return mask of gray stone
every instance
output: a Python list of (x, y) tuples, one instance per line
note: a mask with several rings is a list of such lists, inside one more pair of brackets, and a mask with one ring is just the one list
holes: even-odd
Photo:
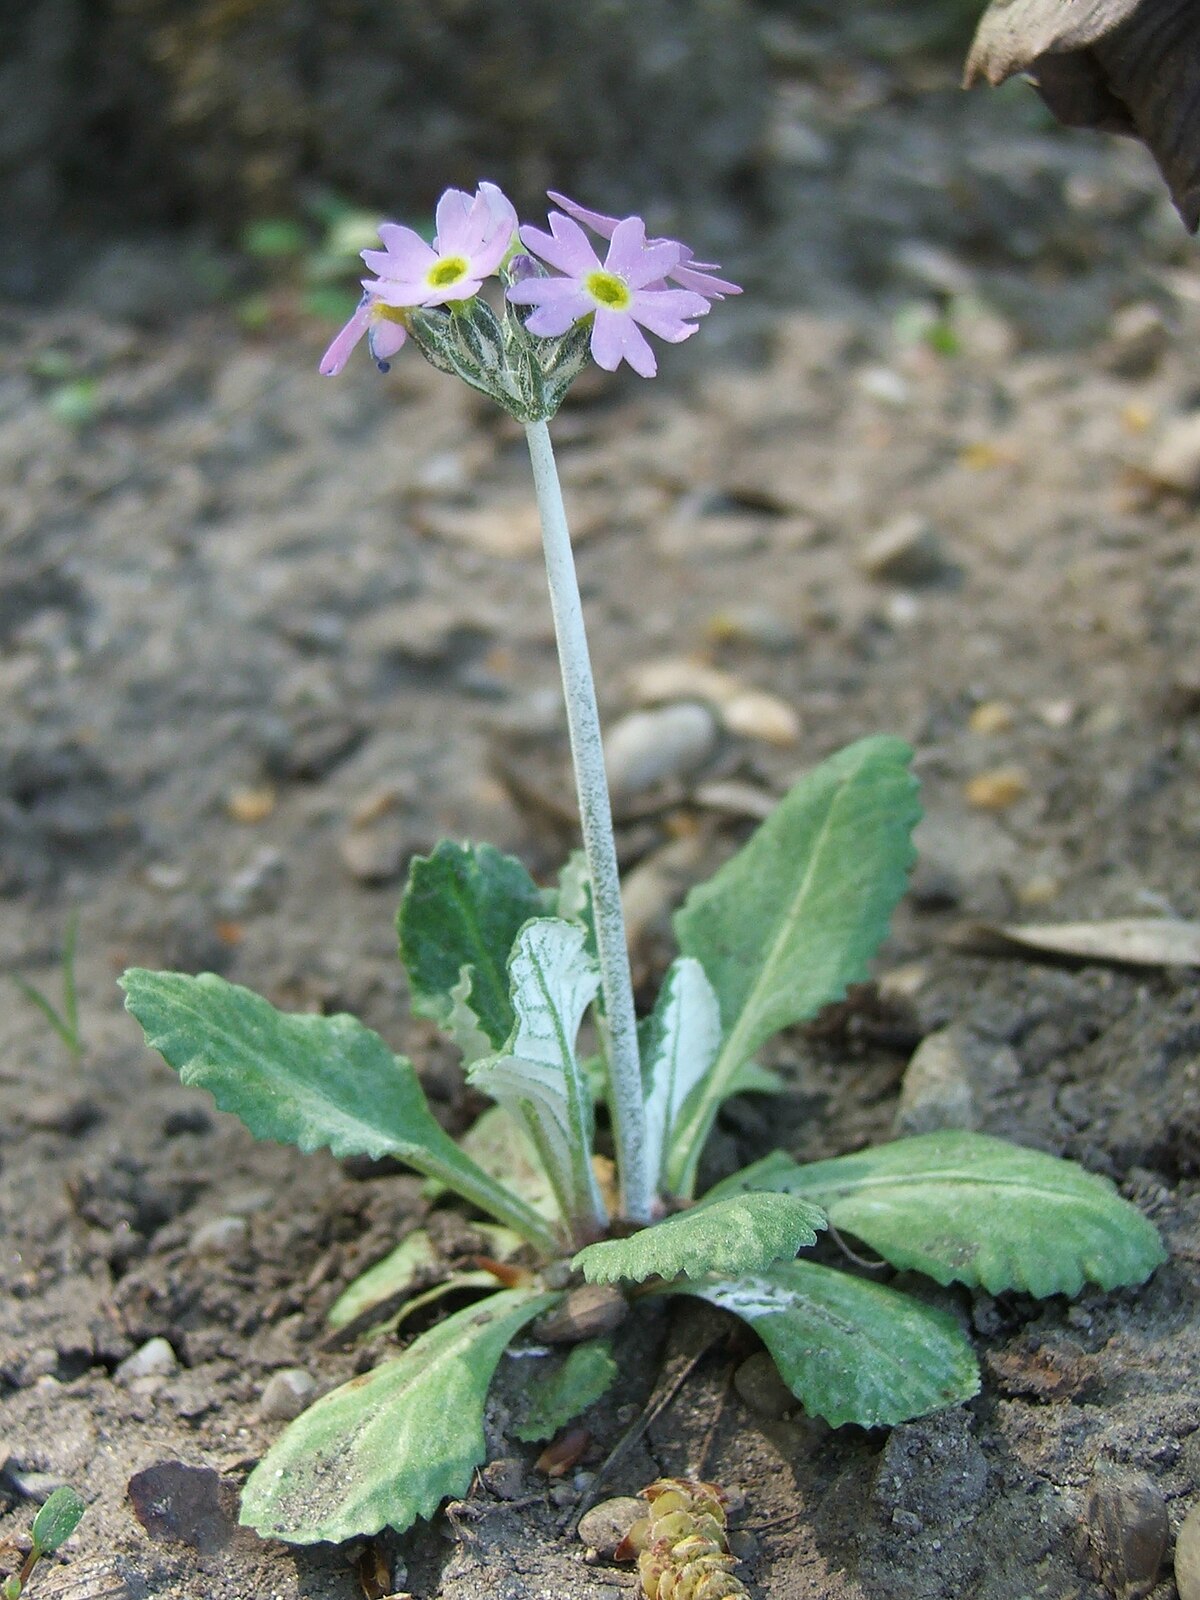
[(316, 1383), (309, 1373), (300, 1368), (287, 1368), (275, 1372), (263, 1387), (259, 1402), (259, 1413), (263, 1420), (290, 1421), (300, 1415), (312, 1401), (316, 1391)]
[(245, 1218), (240, 1216), (227, 1215), (211, 1219), (198, 1227), (190, 1237), (189, 1248), (195, 1254), (230, 1255), (244, 1247), (249, 1238), (249, 1226)]
[(609, 1561), (635, 1521), (646, 1517), (648, 1509), (646, 1502), (633, 1496), (621, 1496), (604, 1500), (585, 1513), (578, 1523), (577, 1532), (578, 1538), (589, 1550), (593, 1550), (600, 1559)]
[(708, 707), (695, 702), (681, 702), (627, 715), (613, 725), (605, 742), (605, 756), (611, 790), (614, 796), (636, 794), (670, 778), (678, 779), (697, 771), (710, 759), (717, 747), (719, 736), (717, 719)]
[(904, 513), (892, 520), (870, 537), (859, 553), (858, 565), (866, 575), (879, 581), (917, 586), (934, 582), (946, 576), (951, 567), (938, 536), (927, 519), (917, 513)]
[(119, 1364), (114, 1374), (114, 1381), (123, 1386), (144, 1378), (169, 1376), (177, 1370), (178, 1362), (174, 1349), (164, 1337), (157, 1336), (150, 1339)]

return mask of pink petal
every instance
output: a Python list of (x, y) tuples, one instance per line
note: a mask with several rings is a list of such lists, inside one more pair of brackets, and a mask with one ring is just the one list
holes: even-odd
[(611, 239), (620, 219), (586, 209), (562, 194), (554, 191), (546, 191), (552, 203), (577, 222), (589, 228), (604, 238)]
[(623, 358), (641, 376), (649, 378), (656, 375), (657, 367), (655, 356), (650, 346), (627, 312), (617, 312), (602, 308), (597, 310), (590, 345), (592, 356), (601, 367), (608, 371), (615, 371)]
[(423, 298), (417, 303), (427, 307), (467, 300), (475, 296), (482, 287), (482, 278), (475, 276), (468, 276), (444, 288), (432, 288), (424, 286)]
[[(400, 308), (414, 307), (438, 302), (436, 298), (431, 301), (429, 285), (422, 279), (415, 281), (398, 281), (383, 279), (366, 282), (363, 284), (380, 303)], [(431, 291), (436, 297), (440, 291)]]
[(600, 268), (600, 261), (579, 225), (561, 214), (552, 212), (549, 219), (552, 233), (548, 234), (531, 227), (520, 228), (520, 240), (532, 253), (540, 257), (553, 267), (569, 276), (581, 277)]
[(667, 276), (686, 289), (694, 291), (710, 298), (720, 298), (728, 294), (738, 295), (743, 292), (741, 287), (715, 275), (716, 264), (702, 263), (686, 257)]
[(369, 331), (368, 340), (371, 356), (379, 363), (386, 362), (399, 352), (407, 340), (407, 331), (404, 325), (387, 318), (376, 318)]
[(528, 331), (540, 337), (552, 337), (565, 333), (574, 323), (592, 312), (594, 306), (590, 297), (583, 292), (572, 279), (528, 279), (510, 288), (508, 298), (515, 304), (533, 304), (536, 308), (524, 323)]
[(470, 224), (472, 197), (457, 189), (447, 189), (440, 198), (435, 211), (436, 229), (434, 248), (439, 256), (443, 256), (469, 253), (467, 241), (471, 231)]
[(412, 229), (393, 224), (384, 224), (379, 231), (386, 244), (386, 251), (362, 251), (362, 258), (370, 270), (387, 279), (411, 280), (423, 276), (438, 259), (437, 252)]
[(336, 375), (343, 370), (352, 352), (368, 329), (371, 309), (370, 301), (365, 296), (351, 317), (335, 337), (321, 359), (318, 369), (321, 375)]
[(462, 251), (479, 264), (480, 275), (487, 276), (496, 268), (507, 252), (518, 227), (517, 214), (510, 201), (496, 185), (482, 182), (471, 204), (469, 233)]
[(628, 314), (652, 332), (670, 342), (681, 342), (697, 329), (691, 319), (705, 315), (710, 308), (707, 300), (702, 296), (681, 289), (645, 290), (635, 292)]

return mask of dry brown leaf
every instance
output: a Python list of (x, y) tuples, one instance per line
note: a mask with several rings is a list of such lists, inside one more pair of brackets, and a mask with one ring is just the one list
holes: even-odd
[(1200, 224), (1200, 9), (1195, 0), (993, 0), (982, 18), (966, 66), (967, 87), (981, 78), (994, 85), (1021, 71), (1027, 73), (1056, 117), (1067, 125), (1131, 135), (1142, 139), (1156, 159), (1186, 225), (1194, 232)]
[(952, 937), (955, 944), (979, 953), (1011, 954), (1016, 949), (1081, 960), (1150, 967), (1181, 967), (1200, 966), (1200, 922), (1177, 919), (1126, 918), (1100, 922), (1045, 925), (1001, 925), (978, 922), (960, 927)]

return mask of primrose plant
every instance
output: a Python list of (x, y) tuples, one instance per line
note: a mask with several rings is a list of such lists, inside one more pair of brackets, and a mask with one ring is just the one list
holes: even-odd
[[(833, 1424), (890, 1425), (967, 1399), (980, 1384), (976, 1357), (955, 1318), (923, 1300), (855, 1272), (803, 1257), (825, 1227), (863, 1242), (892, 1267), (947, 1283), (1043, 1296), (1141, 1283), (1164, 1257), (1155, 1229), (1104, 1180), (1066, 1162), (969, 1132), (941, 1132), (802, 1167), (780, 1151), (695, 1196), (702, 1152), (724, 1100), (780, 1086), (755, 1057), (776, 1033), (811, 1016), (865, 976), (906, 882), (918, 809), (907, 748), (894, 737), (865, 738), (811, 770), (712, 881), (694, 889), (674, 919), (679, 950), (649, 1016), (636, 1020), (598, 715), (568, 528), (547, 425), (587, 360), (653, 377), (656, 356), (645, 334), (679, 343), (733, 286), (673, 239), (648, 239), (642, 219), (605, 217), (556, 194), (548, 231), (522, 225), (500, 189), (483, 182), (474, 195), (451, 189), (439, 201), (432, 244), (404, 226), (383, 224), (360, 305), (323, 358), (322, 373), (337, 374), (363, 338), (382, 371), (409, 341), (436, 367), (469, 383), (525, 426), (538, 500), (584, 845), (551, 887), (537, 885), (521, 863), (488, 846), (445, 842), (412, 865), (397, 921), (414, 1010), (438, 1022), (461, 1051), (469, 1082), (493, 1102), (459, 1144), (432, 1117), (413, 1066), (351, 1016), (283, 1015), (261, 997), (216, 977), (131, 970), (124, 977), (128, 1006), (164, 1059), (262, 1138), (404, 1162), (480, 1212), (485, 1251), (457, 1276), (420, 1229), (347, 1289), (329, 1315), (346, 1337), (389, 1330), (448, 1289), (492, 1291), (436, 1323), (394, 1357), (322, 1398), (293, 1423), (248, 1478), (241, 1517), (261, 1533), (300, 1543), (402, 1529), (465, 1490), (483, 1454), (486, 1393), (506, 1346), (565, 1321), (580, 1296), (607, 1299), (609, 1331), (628, 1300), (647, 1293), (696, 1296), (741, 1317), (760, 1336), (801, 1405)], [(606, 1338), (593, 1336), (564, 1358), (535, 1350), (539, 1380), (518, 1437), (546, 1437), (598, 1397), (617, 1372)], [(605, 1126), (613, 1160), (597, 1159), (597, 1124)]]

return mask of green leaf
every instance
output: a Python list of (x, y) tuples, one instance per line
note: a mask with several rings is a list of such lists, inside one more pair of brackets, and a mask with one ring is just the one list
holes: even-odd
[(122, 978), (127, 1007), (142, 1025), (149, 1046), (158, 1050), (185, 1083), (210, 1090), (219, 1107), (238, 1115), (255, 1137), (294, 1144), (305, 1151), (328, 1147), (336, 1157), (364, 1154), (376, 1159), (390, 1155), (435, 1178), (551, 1255), (557, 1251), (557, 1239), (541, 1217), (464, 1155), (434, 1119), (410, 1062), (394, 1055), (381, 1038), (349, 1015), (283, 1014), (258, 995), (209, 973), (196, 976), (131, 969)]
[(31, 1533), (34, 1548), (42, 1555), (54, 1554), (75, 1531), (86, 1510), (85, 1502), (72, 1487), (64, 1485), (54, 1490), (40, 1508), (34, 1520)]
[(589, 1282), (642, 1281), (655, 1276), (671, 1281), (681, 1275), (699, 1277), (711, 1272), (725, 1274), (755, 1272), (816, 1242), (816, 1229), (825, 1227), (824, 1215), (815, 1205), (764, 1205), (762, 1201), (795, 1198), (763, 1193), (748, 1194), (703, 1203), (625, 1238), (591, 1244), (576, 1255), (572, 1263)]
[(468, 1073), (471, 1084), (497, 1101), (524, 1127), (549, 1178), (563, 1214), (573, 1230), (602, 1231), (608, 1220), (592, 1164), (593, 1110), (591, 1096), (576, 1056), (576, 1039), (583, 1014), (599, 988), (599, 968), (585, 950), (586, 933), (581, 925), (549, 917), (527, 922), (518, 935), (509, 964), (513, 1006), (517, 1020), (503, 1052), (475, 1064)]
[(780, 1262), (759, 1274), (723, 1282), (673, 1287), (666, 1292), (692, 1294), (741, 1317), (762, 1338), (786, 1384), (812, 1415), (823, 1417), (835, 1427), (850, 1422), (866, 1427), (896, 1424), (969, 1399), (979, 1388), (979, 1370), (970, 1344), (951, 1316), (885, 1286), (809, 1262)]
[(346, 1326), (372, 1307), (419, 1285), (425, 1276), (438, 1268), (439, 1254), (426, 1230), (420, 1227), (406, 1236), (390, 1253), (354, 1279), (327, 1311), (327, 1321), (333, 1329)]
[(912, 752), (898, 739), (878, 736), (856, 743), (827, 760), (796, 785), (740, 851), (708, 883), (692, 890), (674, 923), (681, 953), (698, 959), (718, 996), (726, 1038), (712, 1072), (688, 1109), (670, 1160), (670, 1190), (686, 1196), (692, 1192), (701, 1151), (718, 1109), (739, 1070), (764, 1041), (783, 1028), (808, 1018), (866, 976), (870, 961), (884, 937), (914, 857), (909, 835), (919, 816), (915, 782), (906, 766)]
[[(484, 1110), (459, 1141), (459, 1147), (487, 1173), (525, 1201), (542, 1216), (556, 1221), (560, 1214), (554, 1191), (524, 1128), (501, 1105), (490, 1105)], [(435, 1199), (437, 1186), (429, 1185), (426, 1192)]]
[(482, 1295), (489, 1295), (499, 1287), (496, 1277), (484, 1269), (458, 1271), (407, 1299), (398, 1307), (364, 1330), (361, 1337), (365, 1340), (389, 1333), (396, 1334), (410, 1318), (451, 1295), (459, 1295), (466, 1291), (472, 1291), (472, 1301), (477, 1303)]
[(721, 1194), (752, 1187), (802, 1195), (826, 1208), (832, 1226), (858, 1237), (896, 1267), (921, 1271), (941, 1283), (960, 1282), (996, 1293), (1016, 1289), (1041, 1297), (1057, 1293), (1075, 1295), (1088, 1280), (1106, 1289), (1141, 1283), (1167, 1258), (1156, 1228), (1105, 1179), (1071, 1162), (976, 1133), (948, 1130), (901, 1140), (852, 1155), (797, 1167), (778, 1152), (719, 1186)]
[(530, 1443), (550, 1438), (602, 1396), (612, 1385), (619, 1373), (608, 1340), (592, 1340), (575, 1346), (552, 1374), (547, 1376), (539, 1369), (536, 1382), (527, 1390), (524, 1414), (513, 1430), (514, 1437), (523, 1442)]
[(485, 1451), (483, 1408), (491, 1378), (506, 1345), (525, 1324), (555, 1303), (559, 1296), (518, 1289), (499, 1292), (481, 1305), (467, 1307), (419, 1337), (400, 1357), (346, 1383), (318, 1401), (293, 1424), (252, 1473), (243, 1492), (241, 1522), (265, 1536), (302, 1544), (373, 1535), (388, 1526), (402, 1532), (418, 1517), (431, 1517), (444, 1497), (464, 1494)]
[(506, 966), (517, 934), (525, 922), (544, 913), (544, 898), (522, 863), (488, 845), (459, 844), (443, 839), (429, 857), (414, 857), (397, 919), (401, 958), (408, 974), (413, 1009), (459, 1035), (463, 1029), (465, 1005), (493, 1050), (502, 1049), (514, 1025)]
[(714, 1061), (721, 1042), (721, 1020), (717, 998), (698, 960), (682, 956), (668, 969), (654, 1009), (640, 1033), (645, 1105), (647, 1162), (656, 1190), (665, 1176), (677, 1124), (689, 1096), (702, 1084)]

